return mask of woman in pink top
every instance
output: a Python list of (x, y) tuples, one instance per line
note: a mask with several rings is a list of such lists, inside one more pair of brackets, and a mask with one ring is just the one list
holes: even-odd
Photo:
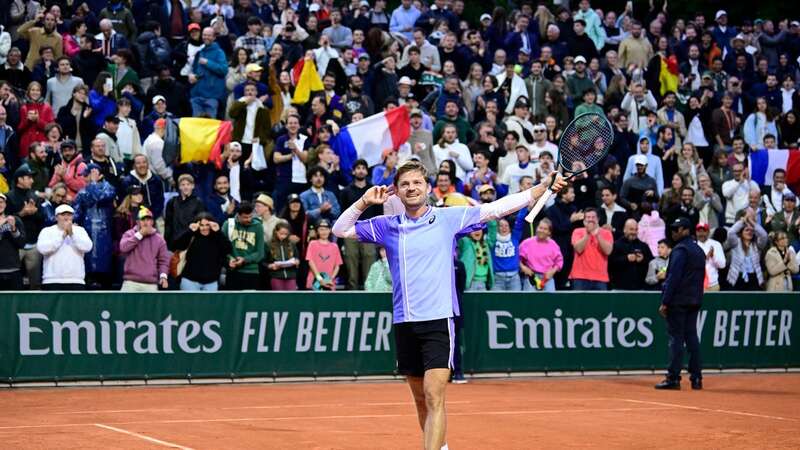
[(318, 281), (319, 290), (325, 290), (334, 291), (336, 287), (336, 278), (339, 271), (339, 267), (343, 264), (341, 254), (337, 245), (329, 240), (331, 232), (331, 226), (329, 221), (325, 219), (321, 219), (317, 225), (317, 235), (318, 239), (314, 240), (309, 243), (306, 255), (306, 259), (309, 263), (309, 271), (306, 286), (309, 289), (316, 289), (314, 285)]
[(658, 242), (665, 238), (665, 222), (660, 216), (659, 212), (651, 207), (648, 203), (642, 203), (642, 216), (639, 222), (638, 237), (641, 241), (645, 242), (654, 254), (658, 254)]
[(520, 268), (527, 280), (523, 282), (523, 291), (531, 291), (538, 290), (552, 292), (556, 291), (553, 276), (563, 268), (563, 259), (562, 254), (557, 244), (550, 237), (552, 233), (552, 224), (549, 219), (545, 218), (539, 222), (536, 231), (536, 236), (524, 240), (520, 245), (519, 253), (520, 259)]

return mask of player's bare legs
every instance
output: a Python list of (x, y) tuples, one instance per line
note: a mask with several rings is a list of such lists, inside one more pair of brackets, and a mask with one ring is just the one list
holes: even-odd
[(450, 369), (430, 369), (425, 372), (424, 378), (408, 376), (407, 380), (412, 392), (417, 410), (419, 422), (424, 434), (424, 450), (440, 450), (445, 443), (446, 431), (445, 392), (450, 374)]
[(425, 424), (427, 417), (427, 409), (425, 401), (424, 384), (424, 377), (406, 376), (407, 382), (411, 390), (414, 400), (418, 416), (418, 420), (422, 431), (424, 432)]

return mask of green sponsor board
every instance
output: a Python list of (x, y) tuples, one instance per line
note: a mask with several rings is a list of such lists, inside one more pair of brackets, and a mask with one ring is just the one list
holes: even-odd
[(392, 346), (390, 300), (386, 295), (231, 293), (185, 294), (72, 293), (50, 294), (8, 294), (1, 300), (0, 339), (0, 379), (26, 380), (184, 377), (273, 376), (379, 374), (391, 373), (395, 366)]
[[(395, 368), (389, 294), (347, 293), (191, 293), (134, 294), (130, 293), (11, 293), (0, 298), (0, 380), (10, 381), (96, 379), (340, 375), (392, 374)], [(663, 320), (656, 314), (658, 295), (651, 293), (587, 293), (542, 294), (468, 293), (464, 298), (465, 324), (463, 333), (464, 367), (467, 372), (564, 370), (647, 369), (664, 367), (666, 357), (666, 336)], [(698, 319), (705, 367), (800, 367), (800, 335), (792, 320), (800, 308), (800, 298), (795, 294), (776, 295), (710, 294)]]
[[(554, 371), (657, 369), (665, 367), (667, 356), (667, 338), (665, 322), (656, 312), (661, 299), (656, 293), (615, 292), (553, 295), (540, 295), (530, 299), (496, 296), (477, 302), (475, 297), (467, 298), (464, 340), (464, 367), (466, 371)], [(702, 347), (701, 354), (704, 367), (717, 368), (800, 367), (800, 327), (794, 323), (794, 315), (800, 312), (800, 297), (796, 294), (723, 293), (706, 295), (697, 322)]]

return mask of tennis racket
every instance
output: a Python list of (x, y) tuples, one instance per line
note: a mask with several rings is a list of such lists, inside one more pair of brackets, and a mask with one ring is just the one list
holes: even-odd
[[(558, 147), (558, 170), (562, 176), (569, 180), (599, 164), (606, 156), (614, 140), (614, 130), (605, 116), (597, 113), (586, 113), (577, 117), (568, 124), (560, 139)], [(526, 221), (531, 223), (548, 201), (553, 193), (552, 187), (557, 177), (553, 177), (550, 185), (526, 217)]]

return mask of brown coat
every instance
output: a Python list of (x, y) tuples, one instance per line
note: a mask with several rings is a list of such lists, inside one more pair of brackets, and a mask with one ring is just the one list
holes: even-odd
[(49, 34), (45, 32), (44, 28), (36, 25), (36, 20), (31, 20), (21, 25), (17, 31), (20, 36), (30, 42), (30, 47), (25, 62), (25, 66), (31, 71), (40, 59), (39, 53), (41, 47), (50, 46), (53, 48), (54, 58), (58, 58), (62, 56), (63, 52), (63, 43), (62, 36), (55, 30)]
[[(271, 127), (270, 110), (262, 106), (257, 109), (253, 133), (253, 138), (258, 138), (265, 152), (265, 157), (269, 160), (273, 147), (273, 143), (270, 137)], [(236, 99), (233, 103), (230, 109), (229, 114), (233, 122), (232, 140), (241, 142), (246, 125), (247, 111), (247, 103)]]
[[(792, 291), (793, 287), (791, 274), (797, 274), (800, 270), (794, 250), (790, 247), (786, 250), (790, 253), (788, 266), (781, 257), (776, 247), (772, 247), (766, 253), (764, 259), (768, 277), (766, 285), (766, 291), (778, 292), (783, 291)], [(788, 279), (788, 290), (786, 282)], [(790, 274), (785, 273), (788, 271)]]

